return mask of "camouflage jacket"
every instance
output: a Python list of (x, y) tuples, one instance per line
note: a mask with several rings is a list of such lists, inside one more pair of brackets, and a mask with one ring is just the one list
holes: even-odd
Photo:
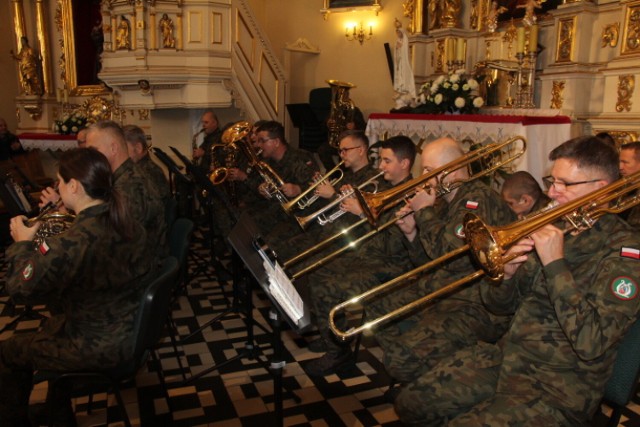
[(559, 409), (576, 425), (585, 425), (599, 405), (606, 382), (611, 373), (618, 345), (625, 332), (638, 317), (640, 302), (638, 295), (638, 281), (640, 277), (640, 263), (637, 258), (640, 240), (632, 228), (614, 215), (607, 215), (600, 218), (592, 228), (577, 235), (565, 235), (564, 259), (554, 261), (543, 267), (535, 253), (530, 254), (527, 262), (520, 267), (514, 277), (497, 286), (482, 287), (482, 295), (489, 308), (498, 312), (515, 313), (509, 332), (502, 341), (504, 357), (498, 384), (498, 392), (538, 396), (549, 405)]
[(163, 203), (166, 204), (171, 195), (168, 181), (161, 167), (154, 162), (149, 155), (144, 155), (135, 165), (141, 170), (143, 174), (149, 181), (149, 182), (159, 195)]
[(128, 205), (134, 219), (145, 228), (147, 239), (146, 245), (147, 255), (161, 259), (168, 255), (167, 236), (167, 227), (165, 217), (165, 208), (160, 196), (152, 184), (135, 165), (131, 159), (127, 159), (114, 173), (114, 188), (118, 190)]
[[(318, 171), (318, 167), (311, 154), (305, 151), (289, 146), (282, 158), (278, 161), (271, 159), (264, 160), (278, 175), (284, 182), (299, 185), (302, 191), (307, 188), (312, 181), (314, 176)], [(248, 185), (256, 192), (259, 186), (264, 182), (261, 176), (257, 173), (253, 173), (249, 176)]]
[(51, 303), (62, 307), (62, 313), (47, 321), (38, 345), (44, 345), (41, 340), (47, 340), (52, 352), (73, 351), (95, 356), (98, 367), (102, 361), (116, 361), (132, 351), (129, 341), (133, 332), (134, 317), (141, 296), (144, 276), (151, 271), (151, 259), (145, 252), (145, 230), (140, 226), (133, 240), (129, 242), (121, 239), (107, 224), (107, 204), (102, 204), (85, 209), (79, 213), (71, 227), (65, 233), (46, 238), (39, 250), (34, 250), (32, 241), (17, 242), (10, 246), (6, 252), (8, 267), (5, 278), (7, 292), (18, 301), (29, 303)]

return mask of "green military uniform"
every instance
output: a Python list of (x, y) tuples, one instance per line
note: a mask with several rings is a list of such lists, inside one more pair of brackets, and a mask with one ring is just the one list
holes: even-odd
[[(331, 337), (328, 333), (328, 319), (331, 308), (367, 290), (376, 285), (391, 279), (410, 269), (411, 265), (403, 245), (404, 235), (397, 226), (393, 225), (363, 242), (355, 251), (347, 252), (336, 259), (323, 268), (308, 275), (309, 293), (308, 302), (316, 320), (316, 326), (325, 339), (329, 352), (338, 353), (343, 349)], [(382, 224), (395, 217), (395, 210), (391, 209), (381, 215), (378, 224)], [(342, 319), (337, 319), (340, 327), (344, 326)], [(402, 184), (411, 179), (410, 175), (398, 185)], [(362, 229), (355, 234), (359, 236), (365, 233)], [(369, 230), (370, 226), (366, 225), (362, 228)]]
[[(305, 151), (288, 146), (282, 158), (278, 161), (271, 159), (264, 160), (278, 175), (284, 183), (296, 184), (303, 190), (308, 187), (314, 176), (319, 170), (311, 154)], [(280, 202), (275, 198), (269, 199), (261, 198), (247, 208), (249, 212), (265, 237), (271, 233), (277, 239), (299, 232), (297, 223), (285, 213)], [(252, 178), (251, 185), (255, 190), (265, 180)], [(267, 242), (275, 239), (266, 237)]]
[(131, 159), (127, 159), (124, 163), (117, 168), (113, 175), (114, 187), (124, 198), (134, 219), (144, 227), (147, 234), (146, 252), (150, 258), (162, 259), (168, 254), (167, 235), (167, 226), (165, 218), (165, 209), (162, 200), (155, 187), (142, 173)]
[[(505, 332), (509, 319), (495, 316), (487, 312), (482, 303), (479, 292), (479, 281), (475, 281), (432, 304), (408, 319), (382, 328), (377, 335), (378, 341), (385, 351), (385, 365), (389, 373), (401, 383), (410, 382), (458, 349), (473, 344), (478, 340), (495, 341)], [(465, 244), (462, 227), (465, 214), (474, 213), (492, 225), (504, 225), (514, 221), (516, 217), (499, 195), (478, 179), (460, 186), (450, 204), (441, 198), (435, 206), (422, 209), (415, 213), (419, 236), (412, 242), (404, 240), (414, 265), (418, 266), (449, 253)], [(386, 296), (385, 302), (392, 305), (386, 309), (397, 308), (415, 300), (477, 270), (468, 257), (468, 253), (455, 258), (422, 276), (418, 282), (405, 288), (395, 296)], [(374, 316), (380, 314), (370, 310)]]
[(631, 226), (637, 229), (640, 227), (640, 206), (636, 206), (626, 211), (628, 212), (626, 220)]
[(28, 303), (55, 303), (63, 308), (63, 313), (48, 319), (41, 331), (16, 335), (0, 343), (0, 425), (9, 425), (25, 418), (31, 387), (31, 378), (33, 370), (105, 369), (127, 358), (133, 350), (131, 346), (134, 318), (142, 292), (143, 278), (152, 270), (151, 259), (145, 249), (146, 234), (142, 226), (137, 225), (135, 236), (131, 241), (122, 240), (106, 223), (108, 212), (107, 203), (85, 209), (79, 213), (71, 228), (62, 234), (46, 238), (44, 243), (35, 252), (31, 241), (15, 242), (6, 252), (8, 267), (5, 278), (7, 292), (17, 301)]
[[(483, 300), (493, 312), (506, 314), (515, 313), (509, 331), (501, 341), (502, 356), (498, 346), (480, 351), (476, 346), (462, 350), (400, 394), (395, 404), (400, 414), (414, 414), (417, 405), (411, 400), (420, 399), (421, 405), (431, 406), (427, 412), (423, 406), (421, 418), (403, 418), (408, 422), (424, 425), (426, 420), (434, 420), (466, 411), (474, 404), (485, 400), (469, 413), (454, 420), (450, 425), (586, 425), (600, 403), (605, 383), (610, 375), (619, 341), (639, 314), (638, 281), (640, 269), (635, 251), (640, 247), (640, 241), (631, 228), (614, 215), (605, 215), (590, 229), (579, 234), (565, 236), (564, 259), (554, 261), (543, 267), (534, 251), (527, 262), (520, 267), (514, 277), (497, 286), (486, 286), (481, 289)], [(473, 377), (482, 378), (482, 384), (470, 382)], [(440, 402), (449, 401), (444, 410)], [(479, 359), (480, 352), (482, 363), (469, 362)]]
[[(305, 250), (325, 239), (337, 233), (343, 228), (360, 219), (348, 212), (332, 223), (321, 226), (317, 223), (317, 219), (314, 220), (312, 225), (302, 234), (298, 234), (287, 240), (282, 240), (274, 239), (273, 246), (276, 252), (281, 260), (287, 260)], [(355, 172), (349, 169), (344, 172), (344, 177), (336, 186), (350, 185), (354, 188), (379, 173), (372, 165), (369, 164)], [(301, 217), (317, 212), (323, 205), (318, 201), (303, 211), (298, 211), (294, 214)], [(327, 253), (345, 243), (339, 239), (335, 244), (322, 251)], [(384, 180), (380, 177), (379, 182), (379, 191), (388, 186)], [(340, 208), (336, 206), (325, 213), (329, 215)], [(295, 267), (300, 268), (308, 263), (302, 262)], [(338, 198), (342, 196), (338, 191), (333, 198)], [(334, 201), (330, 200), (327, 203)]]
[(171, 199), (171, 194), (168, 181), (161, 167), (154, 162), (149, 155), (144, 155), (136, 164), (143, 174), (149, 181), (159, 195), (163, 203), (165, 205), (170, 197)]

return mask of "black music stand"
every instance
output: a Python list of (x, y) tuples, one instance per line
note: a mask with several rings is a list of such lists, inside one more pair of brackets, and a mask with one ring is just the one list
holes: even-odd
[[(268, 371), (272, 374), (274, 386), (274, 410), (276, 417), (276, 425), (283, 426), (283, 390), (282, 375), (285, 364), (282, 355), (283, 344), (281, 334), (282, 320), (286, 321), (292, 329), (302, 334), (311, 324), (311, 316), (307, 306), (303, 305), (304, 313), (300, 319), (294, 320), (276, 299), (270, 288), (271, 284), (264, 265), (265, 261), (274, 263), (273, 251), (265, 247), (260, 236), (260, 232), (250, 216), (245, 212), (241, 216), (238, 222), (230, 234), (228, 240), (256, 281), (261, 287), (272, 303), (272, 308), (269, 316), (272, 328), (272, 343), (273, 353)], [(299, 398), (294, 394), (294, 398), (299, 403)]]
[(177, 205), (180, 207), (186, 206), (184, 216), (193, 217), (193, 209), (194, 199), (193, 195), (194, 185), (195, 185), (189, 175), (183, 173), (182, 171), (185, 167), (180, 166), (162, 150), (156, 147), (152, 147), (151, 150), (160, 161), (164, 164), (168, 171), (169, 175), (170, 190), (176, 200)]

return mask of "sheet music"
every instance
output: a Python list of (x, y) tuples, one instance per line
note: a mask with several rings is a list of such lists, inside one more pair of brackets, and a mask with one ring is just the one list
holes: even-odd
[(278, 263), (273, 264), (265, 258), (264, 265), (269, 281), (269, 290), (275, 299), (290, 318), (297, 324), (304, 315), (304, 305), (302, 299), (286, 274), (282, 268)]

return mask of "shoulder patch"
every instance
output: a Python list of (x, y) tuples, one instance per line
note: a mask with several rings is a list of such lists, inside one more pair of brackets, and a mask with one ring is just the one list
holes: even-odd
[(640, 250), (635, 248), (626, 247), (622, 247), (620, 252), (620, 256), (635, 259), (640, 259)]
[(34, 270), (33, 261), (29, 261), (27, 265), (25, 267), (22, 272), (22, 280), (25, 281), (29, 281), (33, 276)]
[(613, 294), (619, 299), (624, 301), (631, 300), (637, 297), (638, 293), (638, 287), (634, 280), (630, 278), (625, 276), (621, 276), (616, 278), (612, 280), (610, 287)]
[(474, 210), (478, 209), (479, 204), (477, 201), (467, 200), (465, 206), (468, 209)]
[(455, 236), (461, 239), (464, 239), (465, 237), (464, 228), (463, 224), (458, 224), (455, 228), (454, 230)]

